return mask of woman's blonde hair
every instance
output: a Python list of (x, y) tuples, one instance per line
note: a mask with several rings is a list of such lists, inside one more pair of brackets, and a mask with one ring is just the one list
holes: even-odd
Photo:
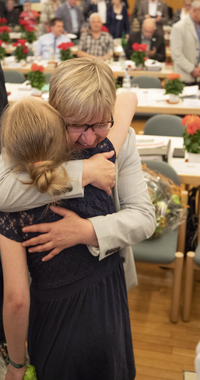
[(89, 58), (76, 58), (64, 62), (57, 67), (51, 76), (50, 83), (49, 98), (49, 102), (63, 117), (67, 121), (68, 118), (74, 118), (75, 123), (82, 124), (91, 122), (95, 117), (99, 117), (102, 121), (107, 119), (113, 111), (116, 98), (115, 81), (112, 71), (106, 63), (96, 60), (95, 61)]
[(65, 161), (69, 160), (73, 153), (72, 146), (69, 139), (66, 134), (65, 125), (61, 116), (53, 107), (43, 100), (32, 97), (27, 97), (16, 102), (8, 106), (4, 112), (2, 118), (1, 131), (1, 142), (2, 150), (9, 159), (15, 172), (28, 172), (31, 179), (30, 184), (37, 187), (40, 192), (43, 193), (48, 191), (52, 196), (70, 190), (68, 176), (64, 168), (59, 166)]

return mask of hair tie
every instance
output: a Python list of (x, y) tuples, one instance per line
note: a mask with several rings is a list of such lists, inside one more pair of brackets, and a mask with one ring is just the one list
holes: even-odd
[(40, 161), (33, 164), (36, 165), (42, 162)]

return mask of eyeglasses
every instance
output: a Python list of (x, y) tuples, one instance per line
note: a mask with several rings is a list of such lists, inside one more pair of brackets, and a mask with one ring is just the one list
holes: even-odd
[(103, 132), (108, 130), (112, 127), (114, 123), (113, 117), (111, 114), (111, 121), (104, 122), (102, 123), (98, 123), (90, 125), (86, 124), (79, 126), (81, 125), (73, 124), (66, 124), (66, 125), (68, 132), (73, 133), (79, 133), (83, 134), (85, 132), (90, 128), (95, 132)]

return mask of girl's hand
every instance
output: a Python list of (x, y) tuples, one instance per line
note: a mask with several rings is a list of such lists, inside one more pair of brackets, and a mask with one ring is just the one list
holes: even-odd
[(23, 380), (23, 378), (27, 368), (26, 367), (25, 365), (23, 368), (19, 369), (14, 368), (10, 363), (7, 368), (7, 372), (6, 375), (5, 380)]

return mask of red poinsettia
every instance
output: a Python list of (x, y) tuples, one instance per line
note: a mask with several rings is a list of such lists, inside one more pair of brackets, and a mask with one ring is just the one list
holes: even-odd
[(148, 46), (146, 44), (142, 44), (134, 43), (132, 46), (133, 50), (137, 52), (145, 52), (147, 50)]
[(5, 26), (0, 26), (0, 39), (5, 42), (10, 43), (11, 41), (9, 36), (10, 28), (8, 26), (4, 25)]
[(183, 132), (184, 146), (187, 151), (191, 153), (200, 153), (200, 117), (195, 115), (186, 115), (182, 120), (182, 125), (187, 127), (186, 128), (184, 132)]
[(74, 46), (75, 45), (71, 42), (65, 42), (67, 43), (62, 43), (59, 45), (58, 46), (59, 49), (66, 50)]
[(35, 63), (33, 63), (31, 67), (31, 71), (28, 74), (29, 85), (30, 84), (32, 85), (30, 86), (38, 89), (41, 90), (44, 85), (46, 81), (45, 80), (45, 75), (43, 74), (44, 70), (44, 67), (42, 66), (40, 66)]
[(31, 70), (34, 71), (39, 71), (43, 73), (44, 72), (44, 68), (41, 64), (41, 66), (36, 64), (37, 63), (33, 63), (31, 67)]
[(7, 19), (5, 18), (0, 18), (0, 25), (3, 26), (7, 24)]
[(13, 46), (16, 47), (15, 52), (14, 50), (14, 54), (16, 58), (17, 62), (19, 62), (24, 59), (25, 60), (27, 59), (28, 51), (29, 51), (27, 46), (26, 45), (27, 40), (22, 39), (18, 39), (17, 42), (13, 43)]
[(133, 51), (133, 52), (131, 56), (131, 60), (135, 62), (136, 67), (139, 67), (137, 66), (142, 65), (144, 68), (144, 60), (147, 59), (145, 52), (147, 49), (148, 48), (146, 44), (141, 44), (135, 43), (132, 45)]

